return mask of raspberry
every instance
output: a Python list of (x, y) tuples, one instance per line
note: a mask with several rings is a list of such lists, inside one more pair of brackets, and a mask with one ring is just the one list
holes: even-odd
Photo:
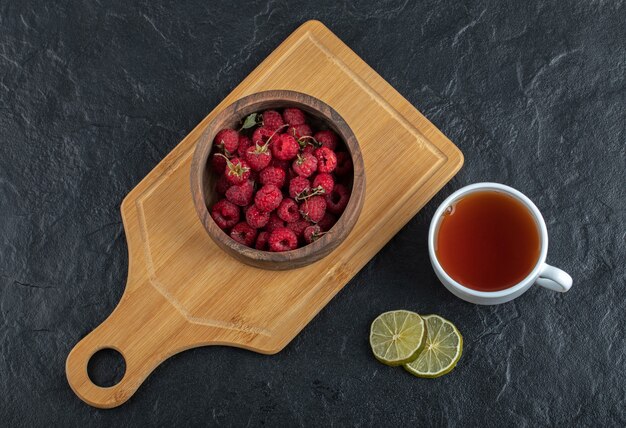
[(337, 220), (335, 216), (327, 211), (324, 215), (324, 217), (317, 223), (322, 231), (325, 232), (329, 230), (333, 227)]
[(279, 218), (287, 222), (294, 222), (300, 219), (300, 216), (298, 204), (291, 198), (284, 198), (278, 208), (276, 212)]
[(287, 228), (278, 228), (270, 234), (268, 242), (270, 251), (277, 252), (288, 251), (297, 248), (298, 240), (296, 234), (291, 230)]
[(225, 158), (222, 153), (214, 153), (211, 157), (211, 167), (214, 172), (219, 175), (224, 174), (226, 167), (227, 163)]
[(227, 166), (225, 171), (225, 175), (230, 183), (236, 185), (241, 184), (248, 180), (250, 176), (250, 169), (248, 165), (245, 161), (235, 157), (231, 159), (226, 159)]
[(350, 196), (350, 192), (346, 186), (342, 184), (336, 184), (333, 189), (331, 193), (326, 195), (327, 208), (329, 212), (339, 215), (344, 211), (348, 203)]
[(277, 216), (276, 212), (271, 213), (270, 218), (266, 226), (266, 231), (271, 232), (278, 228), (283, 228), (287, 226), (287, 223), (283, 220)]
[(218, 147), (228, 155), (234, 154), (237, 150), (239, 143), (239, 136), (238, 132), (232, 129), (221, 129), (216, 135), (213, 142), (216, 147)]
[(276, 186), (271, 184), (267, 184), (257, 191), (254, 199), (255, 203), (259, 210), (263, 211), (270, 212), (274, 210), (279, 206), (281, 202), (283, 197), (280, 189)]
[(330, 130), (324, 130), (317, 132), (314, 136), (315, 140), (319, 142), (323, 147), (326, 147), (334, 151), (336, 148), (339, 139), (336, 133)]
[(298, 239), (302, 238), (304, 230), (311, 224), (308, 221), (304, 219), (300, 219), (300, 220), (291, 223), (287, 223), (287, 228), (288, 228), (294, 232), (298, 238)]
[(299, 144), (293, 136), (285, 134), (279, 134), (272, 142), (271, 147), (273, 156), (280, 160), (289, 160), (294, 158), (298, 153), (299, 148)]
[(260, 210), (255, 205), (251, 205), (245, 212), (246, 222), (252, 227), (256, 229), (263, 227), (267, 224), (270, 218), (270, 212), (264, 212)]
[(252, 200), (254, 188), (254, 183), (250, 180), (249, 180), (240, 185), (233, 185), (229, 187), (225, 193), (226, 199), (232, 203), (239, 206), (246, 206), (250, 204)]
[(337, 161), (337, 165), (334, 172), (338, 175), (346, 175), (350, 173), (353, 169), (353, 165), (351, 157), (348, 152), (337, 152), (336, 155)]
[(245, 155), (247, 151), (247, 149), (253, 145), (252, 140), (248, 137), (244, 135), (240, 135), (239, 138), (239, 146), (237, 150), (238, 157), (243, 158), (245, 158)]
[(306, 142), (305, 141), (304, 146), (303, 148), (301, 143), (301, 152), (303, 153), (314, 154), (314, 152), (316, 149), (316, 148), (312, 143)]
[(337, 159), (335, 153), (330, 149), (326, 147), (321, 147), (315, 151), (315, 155), (318, 160), (318, 171), (328, 173), (332, 172), (336, 167), (337, 163)]
[(319, 187), (323, 190), (325, 194), (331, 193), (334, 187), (335, 182), (333, 176), (327, 173), (320, 173), (315, 176), (313, 183), (313, 188)]
[(260, 172), (259, 177), (261, 184), (266, 185), (270, 184), (274, 185), (279, 188), (282, 188), (285, 182), (286, 174), (284, 170), (278, 167), (273, 166), (269, 166)]
[(306, 219), (315, 223), (319, 222), (323, 217), (326, 210), (327, 203), (324, 197), (320, 196), (313, 196), (307, 199), (306, 199), (300, 204), (299, 209), (302, 216)]
[(311, 225), (306, 228), (303, 233), (304, 241), (308, 244), (309, 244), (320, 238), (323, 233), (319, 225)]
[(271, 165), (281, 169), (285, 172), (289, 170), (290, 166), (290, 162), (286, 160), (281, 160), (274, 158), (273, 157), (271, 164)]
[(300, 125), (291, 126), (287, 129), (286, 134), (293, 136), (297, 139), (299, 139), (305, 136), (312, 136), (312, 131), (308, 124), (302, 124)]
[(268, 251), (269, 248), (268, 243), (270, 233), (267, 231), (263, 231), (258, 234), (256, 241), (255, 247), (257, 250)]
[(274, 131), (282, 126), (283, 126), (284, 122), (282, 116), (277, 111), (271, 110), (267, 110), (262, 114), (263, 126), (264, 127), (272, 131)]
[(270, 163), (272, 158), (271, 153), (268, 149), (268, 142), (263, 145), (256, 144), (252, 146), (247, 149), (246, 153), (245, 158), (247, 162), (254, 171), (259, 171), (267, 167)]
[(307, 177), (311, 176), (317, 169), (317, 158), (312, 154), (303, 153), (298, 155), (296, 159), (293, 161), (292, 166), (294, 172), (300, 176)]
[(310, 182), (307, 178), (298, 176), (292, 179), (289, 183), (289, 195), (295, 199), (306, 190), (310, 189)]
[(300, 125), (306, 123), (306, 117), (303, 111), (297, 108), (286, 108), (283, 112), (283, 117), (284, 121), (290, 125)]
[(223, 174), (217, 180), (215, 187), (217, 193), (223, 196), (231, 185)]
[(264, 127), (259, 127), (253, 132), (252, 137), (252, 143), (255, 144), (259, 145), (263, 145), (274, 135), (274, 131)]
[(236, 241), (246, 246), (251, 247), (255, 242), (257, 231), (245, 222), (240, 222), (234, 226), (230, 233), (230, 237)]
[(216, 203), (213, 207), (211, 211), (211, 215), (217, 225), (222, 229), (226, 229), (231, 227), (235, 225), (239, 222), (240, 216), (240, 211), (238, 207), (227, 200), (223, 199)]

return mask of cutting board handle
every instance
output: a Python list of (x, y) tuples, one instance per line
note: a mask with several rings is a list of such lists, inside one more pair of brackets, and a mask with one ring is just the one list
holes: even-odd
[[(166, 299), (146, 282), (138, 287), (128, 285), (126, 292), (113, 312), (103, 323), (85, 337), (72, 349), (66, 361), (66, 376), (71, 387), (78, 397), (90, 405), (99, 408), (112, 408), (120, 405), (129, 399), (153, 370), (168, 357), (182, 350), (179, 338), (185, 327), (184, 319)], [(97, 351), (109, 348), (116, 350), (124, 357), (126, 368), (124, 375), (120, 382), (110, 387), (100, 387), (93, 383), (89, 377), (87, 370), (89, 360)], [(155, 308), (149, 313), (143, 313), (142, 308)]]

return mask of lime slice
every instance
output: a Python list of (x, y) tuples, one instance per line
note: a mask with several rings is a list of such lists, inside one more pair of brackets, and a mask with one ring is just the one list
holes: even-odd
[(449, 321), (437, 315), (428, 315), (423, 317), (426, 325), (427, 335), (424, 349), (415, 360), (404, 365), (405, 369), (417, 377), (430, 378), (435, 378), (448, 373), (455, 367), (461, 356), (463, 344), (463, 339), (457, 328)]
[(423, 348), (425, 343), (426, 331), (424, 320), (416, 313), (404, 310), (397, 310), (384, 313), (380, 315), (372, 322), (370, 334), (370, 344), (375, 357), (384, 364), (391, 366), (397, 366), (414, 360)]

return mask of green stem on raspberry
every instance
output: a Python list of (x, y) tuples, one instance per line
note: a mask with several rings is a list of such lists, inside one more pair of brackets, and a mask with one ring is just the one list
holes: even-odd
[(321, 185), (312, 189), (308, 188), (304, 189), (303, 191), (296, 195), (295, 200), (298, 201), (303, 201), (317, 195), (321, 195), (325, 194), (325, 190), (323, 189)]
[(266, 144), (270, 144), (269, 143), (274, 136), (282, 129), (290, 125), (286, 124), (284, 124), (276, 129), (273, 133), (268, 139), (266, 142)]
[(257, 143), (255, 143), (255, 149), (253, 153), (257, 155), (265, 153), (268, 151), (269, 143), (269, 138), (268, 141), (264, 143), (266, 144), (260, 145)]
[(240, 163), (236, 165), (231, 162), (229, 158), (224, 155), (220, 153), (217, 153), (214, 155), (224, 157), (227, 163), (227, 168), (228, 166), (229, 171), (232, 175), (236, 175), (237, 177), (241, 177), (244, 173), (250, 170), (250, 168), (242, 166), (241, 163)]
[(225, 148), (225, 144), (223, 138), (216, 146), (220, 149), (225, 153), (227, 157), (231, 157), (233, 155)]
[[(322, 144), (317, 141), (313, 136), (301, 136), (298, 140), (299, 146), (303, 149), (305, 148), (307, 144), (311, 144), (314, 147), (318, 147), (318, 148), (322, 146)], [(312, 140), (312, 142), (304, 141), (308, 139), (308, 140)]]
[(325, 232), (320, 231), (322, 232), (315, 232), (311, 237), (311, 241), (313, 242), (320, 238), (321, 237), (328, 232), (323, 231)]

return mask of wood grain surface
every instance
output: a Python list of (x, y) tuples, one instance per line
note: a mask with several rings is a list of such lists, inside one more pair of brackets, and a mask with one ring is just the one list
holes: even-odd
[[(197, 214), (210, 237), (223, 250), (244, 263), (260, 268), (276, 270), (284, 270), (302, 267), (312, 263), (326, 256), (344, 241), (354, 226), (360, 214), (364, 202), (366, 183), (363, 159), (356, 137), (344, 120), (332, 107), (318, 99), (300, 92), (283, 90), (271, 90), (252, 94), (236, 101), (220, 112), (207, 126), (197, 143), (191, 166), (191, 190)], [(234, 240), (220, 229), (211, 217), (208, 208), (215, 203), (216, 193), (214, 187), (215, 174), (211, 174), (208, 160), (215, 136), (223, 128), (238, 128), (241, 120), (250, 114), (270, 109), (278, 110), (287, 107), (296, 107), (305, 111), (309, 116), (321, 121), (337, 133), (347, 148), (353, 162), (353, 176), (350, 200), (344, 212), (333, 227), (319, 239), (303, 247), (288, 252), (277, 252), (261, 251), (246, 246)]]
[[(220, 345), (234, 346), (266, 354), (276, 353), (286, 346), (327, 303), (418, 211), (458, 170), (463, 162), (462, 154), (442, 133), (321, 23), (310, 21), (300, 27), (215, 108), (122, 202), (122, 215), (129, 251), (129, 264), (127, 286), (118, 306), (103, 323), (79, 342), (69, 354), (66, 364), (66, 373), (70, 386), (81, 399), (93, 406), (107, 408), (118, 406), (130, 398), (145, 379), (157, 366), (171, 355), (197, 346)], [(270, 271), (247, 266), (221, 250), (206, 233), (195, 211), (189, 184), (190, 164), (196, 143), (210, 121), (229, 104), (246, 95), (270, 89), (289, 89), (309, 94), (329, 104), (346, 120), (359, 141), (367, 178), (367, 190), (361, 215), (348, 238), (328, 256), (308, 266), (289, 271)], [(87, 362), (94, 353), (102, 348), (112, 348), (122, 353), (126, 363), (126, 373), (117, 385), (105, 388), (94, 385), (87, 374)], [(389, 145), (402, 152), (401, 156), (387, 156)]]

